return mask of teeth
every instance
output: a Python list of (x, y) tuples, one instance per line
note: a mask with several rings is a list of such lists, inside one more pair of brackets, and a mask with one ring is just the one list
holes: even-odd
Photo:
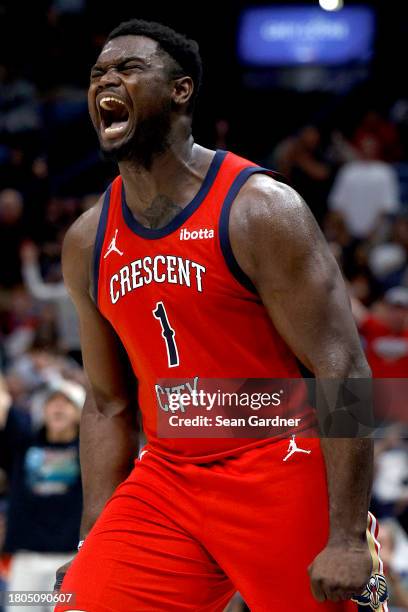
[(111, 109), (111, 103), (119, 104), (123, 106), (126, 104), (117, 98), (113, 97), (103, 97), (100, 101), (99, 103), (101, 107), (107, 110)]
[(123, 131), (121, 130), (125, 129), (125, 125), (120, 125), (118, 126), (112, 126), (105, 128), (105, 133), (113, 133)]

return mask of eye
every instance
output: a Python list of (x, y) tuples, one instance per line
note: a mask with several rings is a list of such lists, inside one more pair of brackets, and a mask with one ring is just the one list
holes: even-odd
[(91, 71), (91, 79), (93, 79), (101, 77), (103, 75), (103, 71), (99, 68), (93, 68)]
[(132, 62), (133, 63), (128, 63), (122, 66), (121, 65), (120, 72), (125, 73), (137, 71), (142, 71), (144, 68), (141, 64)]

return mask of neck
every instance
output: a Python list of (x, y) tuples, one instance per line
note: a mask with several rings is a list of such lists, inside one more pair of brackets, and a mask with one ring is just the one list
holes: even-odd
[(54, 431), (47, 429), (46, 434), (47, 441), (51, 443), (68, 443), (73, 441), (77, 437), (78, 433), (78, 429), (76, 425), (73, 426), (61, 431)]
[(147, 227), (154, 228), (163, 227), (182, 210), (196, 192), (204, 174), (203, 169), (207, 160), (202, 148), (195, 144), (188, 125), (180, 126), (170, 134), (169, 145), (166, 150), (154, 156), (148, 168), (135, 160), (120, 162), (119, 167), (125, 189), (127, 205), (137, 220)]

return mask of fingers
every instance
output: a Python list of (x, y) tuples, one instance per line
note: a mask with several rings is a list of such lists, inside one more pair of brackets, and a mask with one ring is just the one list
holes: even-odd
[(329, 601), (338, 602), (350, 600), (354, 596), (362, 592), (364, 588), (351, 590), (348, 588), (344, 588), (337, 584), (329, 584), (322, 580), (310, 578), (310, 584), (313, 597), (319, 602)]
[(323, 584), (323, 581), (317, 580), (311, 580), (311, 590), (314, 598), (319, 602), (329, 601), (336, 602), (346, 601), (351, 599), (356, 592), (360, 592), (360, 590), (354, 592), (349, 590), (345, 590), (337, 585), (329, 585)]
[(323, 589), (323, 580), (319, 579), (313, 575), (313, 565), (309, 565), (308, 571), (310, 578), (310, 584), (313, 597), (319, 602), (325, 601), (326, 597), (325, 593)]
[(317, 580), (311, 579), (310, 584), (313, 597), (319, 602), (324, 602), (326, 599), (326, 595), (324, 591), (320, 580)]
[(355, 586), (355, 588), (350, 585), (345, 586), (340, 584), (336, 581), (329, 580), (327, 577), (318, 576), (311, 566), (309, 569), (311, 591), (314, 598), (319, 602), (329, 601), (338, 602), (350, 600), (356, 593), (360, 593), (365, 589), (365, 584), (360, 587)]
[(54, 586), (54, 593), (58, 593), (60, 590), (64, 579), (67, 572), (71, 565), (73, 560), (72, 560), (59, 567), (56, 572), (56, 580)]
[(53, 589), (54, 593), (58, 593), (60, 590), (65, 576), (65, 572), (57, 572), (54, 587)]

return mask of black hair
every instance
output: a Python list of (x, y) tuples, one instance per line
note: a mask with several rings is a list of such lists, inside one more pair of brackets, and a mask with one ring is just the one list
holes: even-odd
[(202, 77), (202, 63), (198, 43), (194, 40), (188, 38), (169, 27), (157, 22), (133, 19), (122, 23), (110, 32), (107, 38), (107, 42), (117, 37), (130, 35), (139, 36), (145, 36), (154, 40), (159, 44), (160, 48), (164, 51), (174, 60), (177, 65), (177, 69), (172, 77), (190, 76), (194, 84), (194, 89), (189, 103), (188, 110), (192, 111), (200, 88)]

